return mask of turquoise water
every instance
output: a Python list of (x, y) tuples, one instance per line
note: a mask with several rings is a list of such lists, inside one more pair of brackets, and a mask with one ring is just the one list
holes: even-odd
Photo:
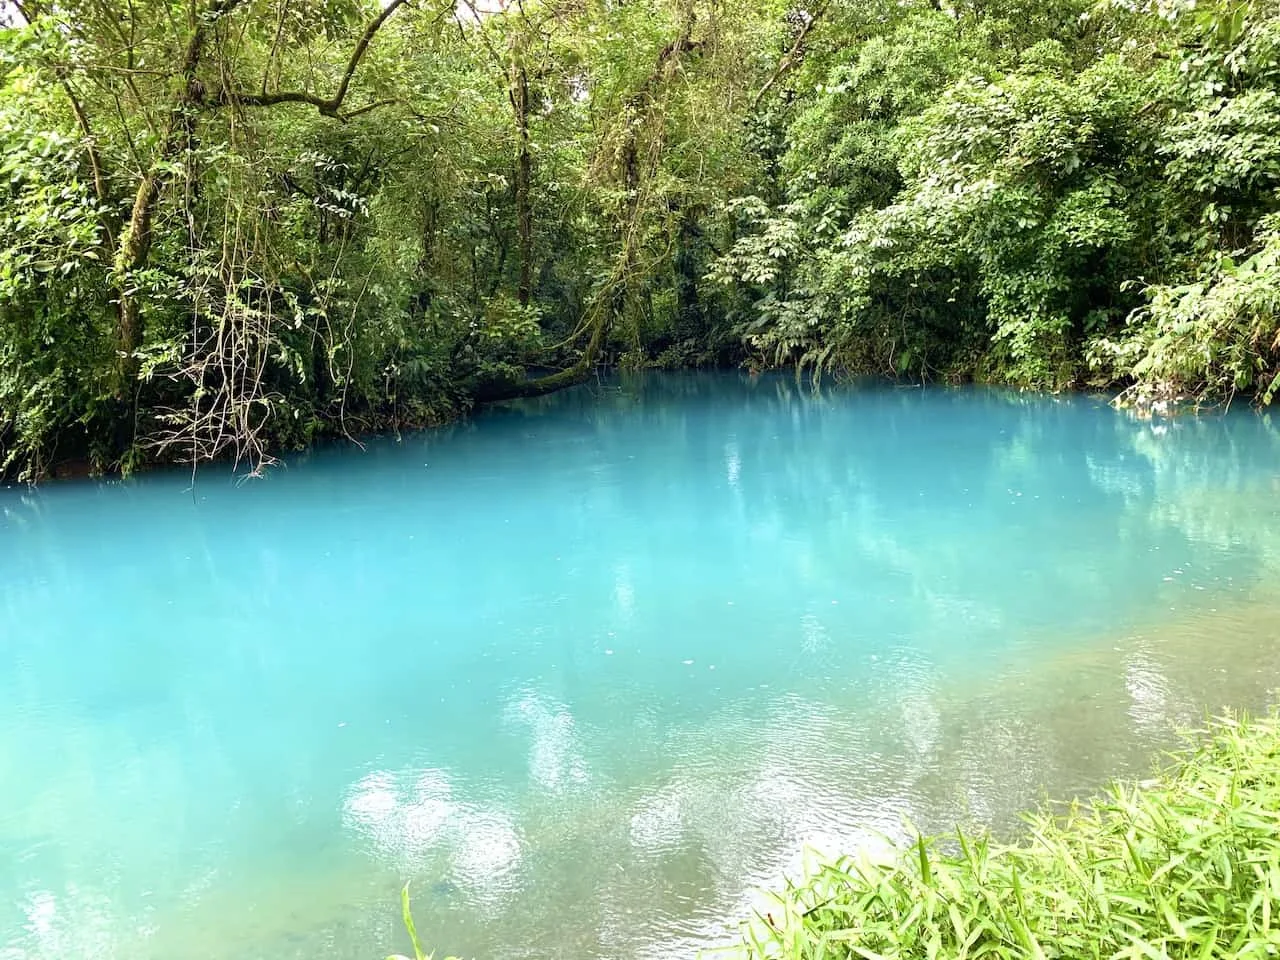
[(0, 959), (377, 958), (408, 948), (397, 922), (398, 887), (410, 880), (424, 938), (442, 950), (483, 958), (669, 957), (724, 939), (752, 902), (751, 889), (798, 868), (806, 846), (828, 852), (901, 834), (902, 817), (934, 830), (965, 820), (1004, 829), (1038, 796), (1087, 790), (1109, 775), (1144, 772), (1176, 724), (1194, 722), (1208, 704), (1260, 705), (1279, 677), (1280, 435), (1251, 413), (1156, 424), (1131, 419), (1096, 400), (975, 390), (860, 388), (799, 391), (792, 380), (723, 375), (662, 376), (586, 388), (488, 413), (450, 429), (297, 457), (260, 480), (240, 481), (221, 470), (151, 474), (126, 483), (70, 482), (0, 493)]

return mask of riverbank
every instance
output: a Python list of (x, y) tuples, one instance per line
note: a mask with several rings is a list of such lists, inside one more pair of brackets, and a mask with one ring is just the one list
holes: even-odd
[(1280, 718), (1273, 714), (1253, 721), (1227, 717), (1212, 722), (1208, 736), (1170, 772), (1152, 780), (1115, 786), (1090, 803), (1073, 805), (1065, 814), (1044, 809), (1029, 818), (1029, 838), (1016, 845), (998, 845), (977, 835), (922, 841), (896, 854), (872, 852), (823, 865), (805, 882), (778, 895), (745, 930), (744, 945), (732, 954), (754, 960), (780, 958), (977, 957), (1241, 957), (1270, 955), (1277, 938), (1273, 917), (1280, 915)]
[(90, 452), (85, 437), (72, 438), (58, 445), (41, 463), (0, 460), (0, 486), (38, 486), (54, 481), (94, 478), (119, 479), (162, 470), (231, 469), (252, 476), (264, 475), (285, 462), (336, 447), (357, 451), (381, 440), (402, 438), (468, 423), (489, 411), (521, 405), (528, 411), (556, 402), (554, 395), (582, 387), (597, 396), (604, 389), (621, 389), (637, 401), (652, 393), (669, 394), (672, 382), (683, 377), (692, 383), (712, 372), (718, 376), (738, 377), (753, 384), (780, 385), (789, 394), (807, 391), (818, 397), (842, 390), (870, 389), (937, 390), (973, 389), (1001, 394), (1021, 403), (1027, 398), (1104, 400), (1137, 420), (1171, 422), (1176, 418), (1190, 421), (1200, 408), (1171, 406), (1156, 412), (1149, 406), (1120, 402), (1122, 383), (1041, 390), (998, 379), (969, 378), (959, 382), (911, 380), (872, 374), (818, 377), (811, 372), (779, 367), (765, 368), (744, 364), (676, 369), (601, 367), (592, 375), (561, 381), (543, 371), (525, 381), (477, 387), (402, 408), (348, 412), (334, 420), (314, 420), (301, 429), (296, 424), (269, 438), (251, 452), (235, 444), (223, 445), (215, 455), (200, 453), (192, 463), (192, 448), (158, 445), (142, 439), (152, 426), (140, 420), (140, 433), (128, 456), (118, 460), (104, 459), (104, 451)]

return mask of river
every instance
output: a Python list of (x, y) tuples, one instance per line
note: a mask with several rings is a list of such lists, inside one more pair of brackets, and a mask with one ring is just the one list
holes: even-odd
[(1138, 421), (1097, 399), (970, 388), (798, 387), (793, 379), (720, 373), (655, 375), (600, 383), (496, 409), (446, 429), (295, 455), (258, 480), (221, 469), (159, 471), (124, 482), (70, 481), (0, 494), (0, 960), (374, 960), (409, 947), (398, 920), (398, 888), (408, 881), (427, 946), (477, 960), (687, 957), (729, 937), (761, 887), (801, 869), (807, 850), (828, 853), (964, 823), (1008, 833), (1040, 798), (1084, 795), (1112, 776), (1141, 776), (1208, 708), (1266, 706), (1280, 675), (1280, 431), (1251, 411), (1159, 422)]

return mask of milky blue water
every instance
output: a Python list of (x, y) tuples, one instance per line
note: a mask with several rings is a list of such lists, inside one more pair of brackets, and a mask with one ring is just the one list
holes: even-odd
[(800, 867), (805, 846), (830, 852), (901, 834), (903, 816), (930, 830), (963, 821), (1008, 829), (1018, 810), (1042, 796), (1088, 790), (1110, 775), (1144, 773), (1175, 725), (1194, 722), (1206, 706), (1263, 704), (1279, 676), (1280, 436), (1251, 412), (1150, 424), (1083, 397), (1042, 397), (976, 389), (829, 388), (815, 394), (786, 379), (707, 373), (599, 384), (487, 413), (453, 428), (296, 457), (259, 480), (240, 481), (221, 469), (156, 473), (124, 483), (69, 482), (0, 491), (0, 959), (378, 958), (408, 947), (397, 922), (399, 887), (410, 881), (425, 941), (471, 958), (673, 957), (725, 938), (752, 904), (751, 890)]

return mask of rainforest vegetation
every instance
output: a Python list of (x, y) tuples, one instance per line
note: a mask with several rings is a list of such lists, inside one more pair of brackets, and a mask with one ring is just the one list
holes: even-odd
[(145, 463), (237, 458), (252, 469), (318, 438), (406, 428), (456, 416), (478, 402), (557, 389), (603, 367), (787, 366), (818, 376), (879, 374), (919, 381), (984, 380), (1045, 389), (1104, 388), (1145, 409), (1181, 401), (1269, 403), (1280, 384), (1280, 3), (1170, 0), (435, 0), (3, 0), (0, 19), (0, 465), (9, 477), (35, 480), (65, 468), (125, 472)]

